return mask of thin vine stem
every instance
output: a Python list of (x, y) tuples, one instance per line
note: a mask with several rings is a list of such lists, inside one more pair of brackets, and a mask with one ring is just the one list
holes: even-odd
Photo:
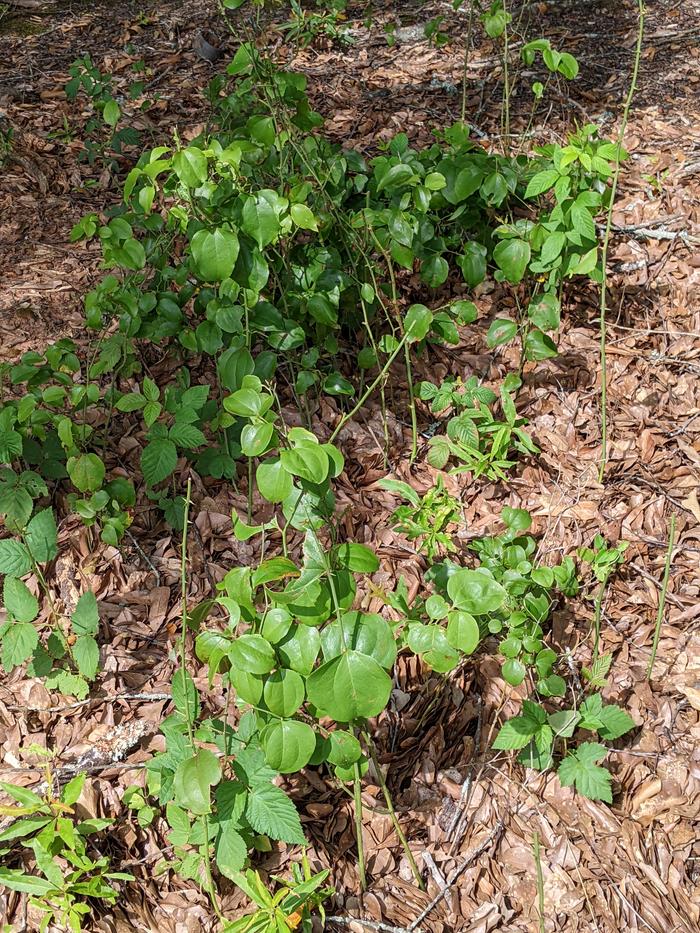
[(600, 399), (601, 413), (601, 457), (598, 476), (599, 482), (603, 481), (608, 458), (607, 377), (606, 323), (607, 301), (607, 261), (614, 206), (621, 169), (620, 157), (632, 103), (636, 91), (641, 61), (646, 11), (643, 0), (638, 0), (638, 29), (633, 68), (630, 84), (623, 111), (622, 120), (617, 145), (617, 161), (614, 168), (601, 255), (602, 280), (600, 294), (600, 351), (601, 385)]
[(670, 573), (672, 554), (675, 542), (676, 513), (672, 512), (670, 517), (669, 538), (668, 545), (666, 553), (665, 562), (654, 634), (651, 653), (646, 673), (647, 682), (650, 680), (657, 653), (661, 627), (663, 619)]
[(405, 835), (395, 812), (391, 795), (387, 785), (386, 780), (377, 757), (375, 745), (370, 735), (365, 731), (363, 735), (386, 803), (388, 814), (408, 860), (416, 883), (421, 890), (425, 890), (425, 885), (414, 856), (409, 846)]
[(358, 869), (360, 880), (361, 890), (365, 891), (367, 887), (366, 870), (365, 865), (363, 831), (361, 785), (361, 778), (359, 765), (356, 761), (353, 767), (354, 774), (353, 785), (354, 809), (354, 816), (358, 855)]

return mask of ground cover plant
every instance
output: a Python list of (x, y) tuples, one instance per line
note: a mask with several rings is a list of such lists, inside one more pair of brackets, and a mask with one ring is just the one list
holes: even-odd
[[(128, 725), (66, 767), (39, 744), (26, 749), (42, 759), (42, 783), (4, 782), (0, 842), (9, 917), (22, 909), (35, 929), (96, 929), (133, 890), (144, 862), (129, 852), (137, 838), (159, 839), (147, 858), (154, 879), (201, 893), (202, 925), (231, 932), (347, 927), (355, 916), (335, 909), (351, 891), (362, 900), (382, 876), (367, 828), (382, 821), (420, 906), (404, 927), (361, 919), (370, 929), (414, 930), (440, 905), (424, 892), (437, 878), (396, 800), (410, 791), (401, 749), (404, 696), (430, 699), (417, 721), (419, 733), (450, 690), (480, 710), (472, 730), (459, 733), (481, 768), (523, 786), (552, 787), (567, 807), (612, 815), (625, 785), (615, 757), (624, 754), (644, 718), (614, 671), (619, 632), (606, 613), (611, 591), (635, 573), (620, 526), (597, 528), (564, 547), (547, 546), (553, 507), (519, 492), (552, 456), (552, 435), (531, 420), (532, 395), (569, 365), (559, 349), (576, 317), (577, 295), (603, 292), (600, 325), (604, 323), (608, 244), (618, 178), (628, 157), (622, 139), (591, 120), (576, 120), (560, 134), (541, 121), (551, 98), (577, 79), (586, 65), (549, 38), (527, 31), (522, 14), (503, 2), (455, 4), (424, 22), (421, 41), (436, 55), (451, 46), (453, 29), (468, 20), (459, 118), (431, 124), (427, 141), (399, 129), (360, 149), (333, 139), (302, 68), (286, 66), (273, 49), (280, 40), (298, 56), (325, 46), (351, 56), (359, 35), (344, 5), (221, 1), (217, 22), (232, 38), (230, 55), (207, 53), (206, 119), (191, 127), (144, 133), (138, 117), (156, 107), (140, 56), (131, 61), (126, 95), (86, 52), (69, 64), (66, 103), (89, 108), (79, 162), (92, 177), (110, 178), (111, 198), (65, 226), (71, 246), (99, 256), (99, 273), (85, 290), (80, 330), (0, 363), (0, 658), (7, 683), (37, 685), (55, 710), (89, 710), (115, 672), (111, 650), (119, 615), (89, 561), (76, 572), (61, 570), (67, 528), (87, 554), (137, 555), (162, 591), (161, 573), (143, 547), (148, 523), (169, 541), (167, 628), (144, 637), (142, 652), (166, 638), (167, 687), (147, 751), (120, 796), (120, 816), (91, 799), (85, 784), (131, 752), (145, 733)], [(498, 130), (485, 145), (466, 114), (469, 56), (478, 29), (498, 62)], [(355, 887), (321, 860), (303, 786), (350, 806), (344, 845)], [(383, 498), (396, 553), (357, 529), (352, 517), (352, 484)], [(653, 629), (628, 635), (646, 650), (647, 681), (657, 656), (675, 537), (672, 511)], [(474, 761), (460, 782), (447, 837), (459, 845), (474, 779)], [(546, 928), (541, 841), (532, 824), (538, 928)], [(354, 431), (373, 420), (367, 483), (357, 468)], [(446, 888), (505, 832), (501, 816), (450, 880)], [(607, 463), (607, 374), (603, 373), (600, 477)], [(206, 535), (227, 541), (214, 567), (202, 557)], [(401, 29), (384, 23), (382, 42), (403, 42)], [(477, 522), (471, 501), (483, 493), (490, 504)], [(465, 346), (472, 355), (467, 367), (448, 363)], [(361, 28), (376, 29), (368, 8)]]

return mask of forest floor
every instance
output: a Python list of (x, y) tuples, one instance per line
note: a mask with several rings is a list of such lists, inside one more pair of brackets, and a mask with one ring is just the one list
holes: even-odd
[[(573, 553), (597, 533), (631, 542), (622, 571), (611, 584), (604, 608), (603, 650), (615, 656), (606, 695), (628, 709), (638, 726), (611, 755), (616, 800), (611, 808), (562, 789), (555, 775), (522, 771), (507, 754), (489, 750), (500, 719), (517, 708), (518, 693), (505, 685), (494, 657), (480, 655), (448, 679), (424, 673), (414, 658), (399, 658), (393, 709), (376, 723), (376, 737), (402, 826), (428, 882), (427, 893), (417, 889), (389, 818), (373, 812), (381, 791), (369, 782), (364, 793), (364, 839), (370, 890), (360, 896), (351, 800), (309, 768), (290, 783), (317, 867), (330, 867), (336, 892), (328, 914), (360, 918), (406, 929), (432, 904), (418, 928), (425, 931), (538, 931), (535, 833), (540, 837), (546, 931), (691, 933), (700, 927), (700, 122), (700, 1), (650, 0), (641, 77), (625, 144), (629, 151), (614, 212), (608, 349), (610, 461), (603, 485), (596, 478), (600, 458), (598, 296), (590, 285), (569, 295), (557, 356), (528, 376), (520, 407), (543, 454), (520, 464), (509, 484), (447, 479), (464, 506), (464, 538), (488, 532), (504, 504), (529, 509), (535, 518), (541, 553)], [(67, 335), (84, 342), (82, 298), (101, 276), (98, 246), (68, 241), (70, 229), (80, 217), (117, 201), (120, 181), (108, 170), (98, 173), (81, 158), (84, 113), (64, 97), (69, 65), (83, 53), (124, 87), (133, 79), (133, 62), (144, 60), (151, 107), (130, 120), (156, 146), (174, 131), (191, 140), (207, 121), (206, 85), (218, 69), (195, 50), (200, 32), (223, 51), (221, 70), (237, 48), (209, 0), (145, 0), (23, 9), (22, 23), (0, 19), (0, 127), (13, 127), (12, 147), (0, 171), (0, 362)], [(158, 726), (169, 703), (147, 695), (169, 693), (178, 613), (179, 541), (146, 502), (120, 549), (97, 545), (75, 518), (64, 518), (59, 528), (61, 551), (48, 583), (67, 602), (80, 576), (99, 597), (108, 634), (101, 677), (88, 702), (59, 707), (40, 681), (15, 674), (0, 683), (0, 778), (33, 781), (25, 749), (33, 743), (52, 748), (60, 761), (70, 761), (100, 741), (109, 742), (116, 725), (137, 722), (140, 740), (127, 754), (128, 765), (91, 775), (89, 795), (95, 814), (119, 818), (107, 842), (113, 859), (137, 876), (122, 899), (93, 923), (95, 931), (197, 931), (214, 926), (205, 894), (173, 874), (154, 877), (152, 868), (167, 843), (157, 823), (141, 829), (121, 804), (123, 790), (141, 779), (139, 765), (159, 748)], [(309, 77), (311, 97), (333, 139), (368, 152), (400, 130), (421, 145), (459, 116), (466, 27), (445, 2), (380, 5), (370, 29), (349, 9), (350, 46), (319, 42), (295, 52), (270, 30), (278, 59)], [(581, 61), (581, 76), (532, 131), (535, 138), (560, 137), (577, 122), (595, 122), (611, 137), (617, 132), (635, 39), (634, 2), (533, 3), (524, 13), (523, 32), (546, 36)], [(348, 465), (336, 490), (347, 534), (376, 548), (383, 564), (373, 584), (391, 586), (400, 575), (415, 590), (424, 570), (422, 559), (388, 521), (396, 500), (376, 483), (386, 472), (378, 443), (380, 410), (368, 406), (339, 438)], [(189, 583), (192, 600), (205, 598), (228, 567), (252, 555), (229, 535), (231, 507), (242, 505), (227, 485), (194, 480), (199, 504)], [(467, 68), (467, 117), (485, 147), (500, 145), (500, 71), (494, 44), (478, 32)], [(418, 364), (416, 378), (479, 374), (495, 380), (516, 364), (508, 351), (491, 351), (481, 342), (436, 350)], [(582, 597), (554, 616), (553, 640), (585, 662), (592, 605)], [(646, 678), (672, 510), (678, 519), (664, 624), (651, 680)], [(395, 476), (424, 491), (435, 475), (421, 455), (411, 469), (406, 458), (391, 463)], [(398, 385), (389, 418), (396, 451), (406, 451), (405, 389)], [(481, 338), (504, 298), (493, 284), (477, 291)], [(434, 49), (422, 35), (422, 23), (440, 11), (447, 16), (448, 45)], [(265, 872), (283, 871), (294, 851), (281, 846), (256, 863)], [(19, 897), (0, 894), (12, 930), (23, 930)], [(245, 905), (242, 894), (224, 881), (222, 907), (230, 917)], [(523, 130), (529, 106), (515, 87), (513, 134)], [(400, 22), (396, 44), (387, 46), (383, 25)], [(376, 597), (364, 594), (362, 608), (373, 611)], [(456, 882), (435, 902), (450, 877)]]

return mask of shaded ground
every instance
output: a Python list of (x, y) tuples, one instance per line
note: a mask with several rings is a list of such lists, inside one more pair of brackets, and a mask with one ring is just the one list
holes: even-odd
[[(538, 929), (533, 835), (541, 839), (546, 931), (694, 931), (700, 922), (700, 384), (700, 181), (700, 3), (651, 3), (640, 89), (626, 144), (632, 155), (621, 186), (614, 220), (623, 229), (612, 243), (609, 360), (612, 459), (604, 487), (598, 484), (599, 435), (597, 297), (590, 289), (571, 294), (557, 358), (533, 370), (522, 405), (543, 454), (519, 469), (510, 486), (450, 480), (464, 503), (464, 537), (489, 531), (504, 503), (529, 508), (536, 517), (542, 552), (572, 553), (597, 532), (631, 541), (628, 559), (605, 604), (603, 649), (615, 653), (607, 695), (629, 709), (639, 726), (612, 755), (616, 794), (612, 809), (574, 796), (553, 777), (526, 772), (488, 749), (501, 718), (516, 711), (517, 699), (487, 654), (446, 680), (426, 676), (413, 658), (399, 661), (393, 709), (377, 723), (377, 737), (408, 840), (428, 878), (428, 893), (416, 889), (389, 820), (379, 813), (381, 793), (369, 782), (364, 798), (370, 891), (360, 902), (351, 803), (310, 768), (292, 785), (318, 865), (331, 865), (338, 894), (329, 912), (347, 922), (352, 915), (407, 928), (434, 899), (444, 878), (462, 868), (458, 882), (419, 925), (429, 931), (534, 931)], [(125, 86), (141, 58), (150, 70), (149, 106), (133, 122), (161, 141), (176, 126), (185, 139), (206, 119), (205, 85), (216, 69), (192, 49), (199, 30), (235, 52), (210, 3), (110, 4), (108, 15), (78, 7), (49, 20), (48, 35), (0, 38), (0, 111), (14, 131), (13, 153), (0, 171), (0, 360), (63, 334), (81, 334), (81, 296), (100, 275), (95, 247), (69, 244), (69, 228), (84, 212), (101, 209), (119, 196), (116, 179), (79, 162), (81, 118), (61, 94), (70, 62), (86, 51)], [(21, 746), (44, 743), (68, 761), (121, 723), (143, 722), (146, 735), (128, 758), (136, 765), (158, 748), (157, 726), (168, 704), (121, 694), (168, 692), (179, 611), (177, 542), (152, 509), (142, 508), (122, 551), (95, 546), (86, 529), (67, 518), (60, 527), (62, 550), (50, 585), (66, 604), (78, 579), (95, 591), (104, 609), (107, 639), (100, 687), (88, 705), (46, 712), (57, 703), (40, 684), (15, 675), (0, 686), (0, 734), (6, 774), (27, 762)], [(371, 30), (349, 17), (357, 41), (348, 49), (313, 47), (295, 55), (292, 65), (309, 75), (314, 103), (328, 119), (327, 131), (344, 144), (372, 148), (401, 129), (425, 144), (433, 127), (458, 117), (465, 28), (452, 29), (453, 43), (436, 50), (419, 37), (388, 47), (381, 24), (395, 15), (382, 7)], [(582, 75), (547, 113), (548, 131), (560, 133), (584, 116), (614, 132), (634, 41), (634, 4), (536, 4), (528, 36), (540, 31), (581, 59)], [(139, 879), (95, 930), (202, 930), (212, 926), (205, 897), (175, 876), (152, 877), (164, 843), (159, 824), (142, 831), (119, 804), (123, 789), (142, 778), (136, 770), (103, 772), (92, 779), (89, 800), (95, 812), (120, 818), (108, 845)], [(370, 408), (341, 437), (348, 465), (337, 492), (348, 535), (376, 546), (383, 565), (373, 584), (391, 586), (399, 574), (415, 589), (426, 567), (386, 520), (396, 502), (375, 484), (383, 474), (378, 413)], [(229, 567), (254, 556), (230, 537), (231, 489), (195, 480), (198, 511), (190, 588), (192, 601), (202, 599)], [(468, 70), (467, 115), (486, 145), (495, 145), (500, 130), (498, 64), (492, 43), (476, 32)], [(418, 378), (478, 372), (497, 380), (518, 361), (479, 345), (436, 351), (419, 365)], [(578, 662), (589, 660), (590, 605), (583, 598), (555, 618), (553, 639)], [(679, 514), (666, 617), (651, 683), (645, 679), (671, 509)], [(478, 300), (482, 334), (503, 304), (501, 293), (484, 287)], [(398, 457), (395, 472), (420, 490), (433, 482), (421, 455), (414, 471)], [(449, 10), (449, 4), (432, 4), (429, 13), (402, 8), (403, 26)], [(406, 449), (400, 396), (391, 428), (398, 453)], [(515, 89), (514, 129), (528, 121), (526, 95)], [(284, 867), (291, 853), (281, 850), (260, 863), (267, 871)], [(137, 438), (123, 437), (118, 444), (126, 463), (138, 448)], [(232, 915), (243, 900), (226, 888), (223, 908)], [(18, 900), (0, 896), (14, 923)], [(366, 594), (361, 608), (380, 609), (377, 597)], [(321, 432), (334, 413), (319, 411)]]

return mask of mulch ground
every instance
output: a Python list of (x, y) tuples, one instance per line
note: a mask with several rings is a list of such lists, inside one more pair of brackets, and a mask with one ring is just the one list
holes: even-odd
[[(597, 533), (631, 542), (623, 569), (611, 584), (604, 608), (603, 649), (615, 655), (606, 696), (629, 710), (638, 726), (610, 755), (616, 796), (613, 807), (593, 803), (561, 787), (555, 775), (526, 772), (489, 747), (502, 717), (516, 712), (520, 698), (499, 676), (499, 663), (485, 652), (447, 679), (428, 674), (413, 657), (398, 660), (392, 707), (376, 724), (376, 736), (402, 825), (428, 881), (428, 892), (417, 890), (377, 788), (369, 779), (362, 799), (370, 891), (360, 896), (351, 801), (311, 769), (289, 783), (310, 840), (312, 864), (330, 867), (336, 891), (327, 928), (343, 930), (353, 917), (406, 929), (418, 919), (423, 931), (538, 931), (534, 837), (540, 838), (546, 931), (692, 933), (700, 925), (700, 184), (700, 2), (650, 2), (641, 80), (625, 146), (632, 153), (621, 180), (610, 260), (609, 346), (610, 461), (604, 484), (597, 482), (600, 441), (597, 294), (589, 287), (570, 288), (557, 358), (531, 368), (520, 406), (543, 453), (519, 466), (508, 485), (461, 477), (447, 480), (464, 505), (464, 538), (490, 532), (503, 505), (526, 507), (535, 516), (541, 554), (572, 554)], [(0, 35), (0, 128), (13, 127), (13, 147), (0, 172), (0, 361), (65, 335), (84, 343), (82, 297), (101, 276), (96, 246), (69, 243), (69, 229), (85, 212), (102, 210), (118, 198), (119, 178), (81, 162), (81, 128), (88, 115), (64, 98), (70, 62), (86, 52), (123, 87), (133, 80), (133, 62), (146, 62), (149, 106), (131, 115), (147, 142), (195, 136), (208, 116), (204, 87), (220, 66), (202, 59), (195, 48), (202, 32), (229, 57), (237, 47), (218, 19), (215, 2), (124, 3), (28, 10), (41, 33)], [(47, 746), (65, 763), (125, 727), (141, 738), (128, 752), (129, 769), (102, 770), (89, 779), (85, 810), (118, 818), (105, 850), (137, 877), (113, 909), (94, 920), (94, 931), (197, 931), (215, 927), (205, 897), (187, 881), (152, 871), (168, 844), (160, 820), (142, 830), (120, 802), (125, 788), (144, 779), (139, 765), (161, 747), (157, 724), (165, 716), (178, 622), (178, 541), (145, 500), (121, 549), (97, 546), (89, 531), (63, 512), (60, 555), (48, 581), (67, 608), (83, 588), (93, 588), (103, 608), (103, 671), (88, 703), (60, 706), (40, 683), (17, 673), (0, 683), (1, 778), (31, 784), (29, 745)], [(294, 54), (271, 29), (278, 57), (309, 76), (311, 96), (334, 139), (369, 152), (400, 130), (420, 145), (460, 113), (466, 20), (452, 17), (449, 2), (412, 7), (384, 5), (370, 28), (350, 9), (353, 44), (342, 48), (322, 41)], [(581, 77), (555, 97), (544, 121), (532, 127), (533, 139), (561, 134), (586, 119), (615, 134), (635, 39), (635, 4), (591, 1), (527, 5), (520, 23), (529, 36), (543, 34), (581, 59)], [(340, 437), (348, 465), (336, 491), (346, 533), (377, 548), (383, 566), (373, 584), (390, 587), (402, 575), (412, 591), (421, 583), (426, 564), (387, 521), (396, 501), (375, 483), (386, 472), (377, 439), (383, 433), (378, 410), (369, 405)], [(227, 486), (194, 478), (196, 509), (189, 584), (193, 603), (208, 595), (229, 567), (254, 559), (253, 550), (231, 539), (230, 510), (242, 504)], [(468, 345), (436, 351), (418, 365), (417, 379), (478, 373), (496, 381), (518, 364), (508, 351), (488, 351), (482, 337), (507, 300), (494, 285), (479, 289), (480, 322)], [(484, 146), (499, 146), (500, 75), (496, 47), (478, 31), (468, 61), (467, 116)], [(552, 640), (578, 664), (589, 661), (591, 605), (585, 594), (554, 616)], [(396, 403), (390, 420), (395, 474), (422, 491), (434, 480), (423, 456), (409, 469), (404, 390), (397, 371)], [(664, 625), (652, 678), (646, 678), (671, 512), (678, 518)], [(18, 896), (0, 893), (0, 910), (13, 930), (38, 928)], [(451, 42), (436, 50), (411, 25), (444, 12)], [(282, 871), (294, 854), (283, 847), (256, 862), (263, 872)], [(528, 122), (527, 86), (513, 95), (514, 133)], [(241, 894), (224, 882), (222, 908), (231, 917), (245, 905)], [(114, 438), (125, 463), (134, 456), (139, 439)], [(402, 39), (388, 47), (382, 25), (399, 21)], [(335, 413), (327, 407), (315, 413), (320, 432)], [(366, 593), (361, 608), (379, 609), (378, 597)], [(207, 701), (214, 710), (224, 703), (215, 686)]]

